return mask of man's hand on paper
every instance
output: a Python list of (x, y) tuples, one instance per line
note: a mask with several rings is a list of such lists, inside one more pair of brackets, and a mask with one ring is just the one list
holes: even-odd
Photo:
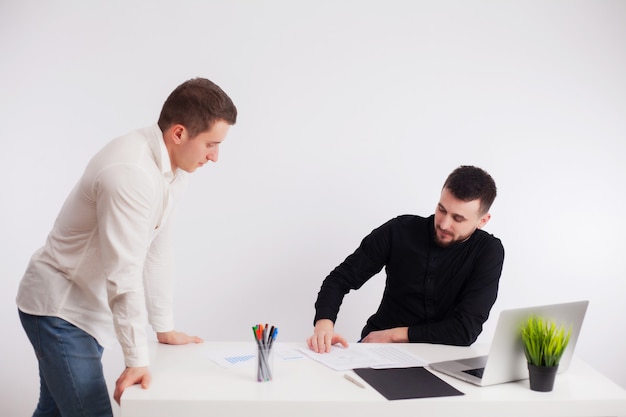
[(334, 323), (328, 319), (320, 319), (315, 323), (314, 334), (310, 337), (307, 340), (308, 347), (316, 353), (325, 353), (330, 352), (332, 345), (339, 343), (344, 347), (348, 347), (348, 343), (344, 337), (338, 334), (334, 333)]

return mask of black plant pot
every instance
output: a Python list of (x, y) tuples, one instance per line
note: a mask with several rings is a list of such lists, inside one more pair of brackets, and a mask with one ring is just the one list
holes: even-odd
[(534, 391), (545, 392), (549, 392), (553, 390), (555, 379), (558, 369), (558, 365), (549, 367), (543, 366), (538, 366), (528, 363), (530, 389)]

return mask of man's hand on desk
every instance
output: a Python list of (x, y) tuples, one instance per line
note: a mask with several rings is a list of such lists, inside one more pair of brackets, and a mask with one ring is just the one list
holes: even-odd
[(173, 330), (168, 332), (163, 332), (157, 333), (157, 339), (159, 343), (175, 345), (180, 345), (192, 343), (201, 343), (204, 341), (200, 337), (194, 336), (190, 336), (185, 333)]
[[(151, 381), (151, 375), (148, 367), (127, 367), (120, 376), (116, 382), (116, 386), (114, 394), (115, 401), (119, 404), (122, 394), (127, 387), (140, 383), (143, 389), (148, 388)], [(173, 330), (168, 332), (163, 332), (157, 333), (157, 339), (159, 343), (175, 345), (180, 345), (192, 343), (203, 343), (202, 339), (196, 336), (190, 336), (185, 333)]]
[(309, 337), (307, 340), (307, 344), (310, 349), (317, 353), (321, 353), (330, 352), (331, 346), (337, 343), (339, 343), (345, 347), (348, 347), (348, 343), (345, 338), (338, 334), (334, 333), (334, 323), (328, 319), (320, 319), (315, 324), (313, 336)]
[(151, 375), (148, 367), (127, 367), (116, 381), (116, 386), (114, 394), (114, 399), (119, 405), (123, 391), (130, 386), (137, 384), (141, 384), (142, 388), (144, 389), (148, 388), (151, 381)]
[(367, 336), (362, 339), (361, 342), (366, 343), (408, 343), (408, 327), (398, 327), (390, 329), (383, 330), (370, 332)]

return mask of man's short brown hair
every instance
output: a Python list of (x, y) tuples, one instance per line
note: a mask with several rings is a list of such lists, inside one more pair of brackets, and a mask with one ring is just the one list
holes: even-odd
[(209, 130), (217, 120), (223, 120), (232, 125), (236, 124), (237, 109), (228, 95), (218, 86), (206, 78), (195, 78), (185, 82), (177, 87), (169, 96), (163, 105), (158, 122), (158, 126), (163, 132), (175, 124), (182, 124), (189, 133), (190, 139), (201, 133)]

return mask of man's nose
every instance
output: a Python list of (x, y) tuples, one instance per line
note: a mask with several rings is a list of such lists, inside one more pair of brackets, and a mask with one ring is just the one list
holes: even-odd
[(214, 150), (213, 150), (206, 155), (206, 159), (209, 161), (216, 162), (218, 161), (219, 151), (220, 150), (216, 149)]
[(439, 225), (442, 230), (448, 230), (451, 221), (449, 217), (448, 216), (444, 216)]

